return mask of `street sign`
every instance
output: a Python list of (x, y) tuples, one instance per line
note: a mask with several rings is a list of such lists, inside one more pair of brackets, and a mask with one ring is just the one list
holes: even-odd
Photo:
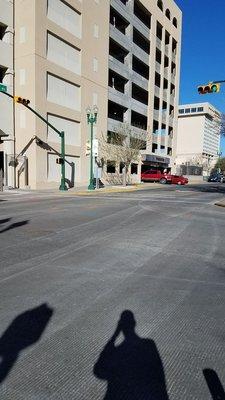
[(93, 156), (96, 157), (98, 156), (98, 146), (99, 148), (98, 143), (98, 139), (93, 139)]
[(0, 84), (0, 92), (7, 92), (7, 86), (3, 84)]

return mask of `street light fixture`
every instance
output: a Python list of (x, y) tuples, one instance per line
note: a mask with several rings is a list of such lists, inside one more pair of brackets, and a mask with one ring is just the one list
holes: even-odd
[(97, 121), (98, 107), (95, 105), (92, 110), (90, 107), (87, 107), (86, 111), (87, 117), (87, 123), (91, 125), (91, 134), (90, 143), (91, 147), (90, 152), (90, 179), (89, 183), (88, 190), (94, 190), (95, 188), (93, 176), (93, 126)]

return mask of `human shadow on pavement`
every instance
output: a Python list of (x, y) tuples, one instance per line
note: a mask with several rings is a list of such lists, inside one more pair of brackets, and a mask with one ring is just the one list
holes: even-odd
[[(98, 360), (94, 366), (94, 375), (101, 380), (106, 380), (108, 384), (107, 391), (103, 400), (123, 400), (127, 399), (132, 400), (169, 400), (167, 392), (166, 383), (163, 365), (161, 358), (155, 343), (153, 340), (139, 337), (134, 330), (136, 324), (133, 313), (125, 309), (122, 313), (116, 329), (114, 333), (104, 348), (100, 355)], [(124, 337), (122, 343), (116, 345), (116, 340), (122, 333)]]
[(29, 221), (27, 220), (23, 220), (25, 221), (21, 221), (14, 223), (13, 223), (10, 225), (6, 227), (1, 230), (0, 229), (0, 233), (3, 233), (12, 229), (14, 229), (20, 227), (29, 223)]
[(53, 313), (53, 309), (49, 307), (45, 302), (39, 306), (32, 309), (28, 310), (21, 314), (16, 317), (5, 331), (0, 339), (0, 383), (4, 381), (7, 376), (12, 368), (14, 364), (17, 360), (21, 351), (30, 346), (36, 343), (41, 337)]
[(217, 374), (214, 370), (210, 369), (204, 369), (203, 372), (203, 374), (205, 378), (210, 392), (213, 400), (225, 400), (225, 392), (221, 382)]

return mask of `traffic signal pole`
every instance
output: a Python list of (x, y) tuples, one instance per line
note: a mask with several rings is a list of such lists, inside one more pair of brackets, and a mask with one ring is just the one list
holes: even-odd
[[(63, 191), (67, 191), (68, 189), (66, 185), (65, 174), (65, 133), (60, 131), (56, 128), (43, 117), (40, 114), (27, 104), (21, 102), (22, 105), (28, 109), (33, 113), (47, 125), (55, 131), (59, 136), (61, 140), (61, 152), (60, 150), (62, 160), (61, 167), (61, 182), (59, 188), (59, 190)], [(7, 96), (12, 98), (14, 100), (19, 98), (16, 96), (14, 96), (6, 92), (0, 91), (2, 93)]]
[(67, 189), (65, 182), (65, 135), (63, 130), (61, 133), (60, 131), (61, 145), (61, 157), (63, 162), (61, 164), (61, 183), (59, 189), (63, 191), (66, 191)]

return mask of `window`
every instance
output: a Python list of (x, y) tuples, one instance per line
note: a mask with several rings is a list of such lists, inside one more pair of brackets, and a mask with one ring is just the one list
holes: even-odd
[(161, 64), (162, 56), (162, 54), (160, 50), (156, 49), (156, 63), (157, 61), (160, 65)]
[(184, 114), (184, 109), (180, 109), (179, 112), (179, 114)]
[[(54, 126), (60, 131), (64, 131), (65, 133), (65, 142), (67, 145), (76, 146), (81, 146), (81, 126), (80, 122), (79, 122), (50, 114), (48, 114), (47, 118), (50, 123)], [(60, 138), (58, 134), (49, 127), (48, 128), (48, 141), (53, 143), (57, 143), (60, 144)]]
[(155, 76), (155, 85), (160, 88), (161, 80), (161, 78), (160, 73), (159, 75), (156, 71)]
[(190, 113), (190, 108), (186, 109), (185, 110), (186, 115), (188, 113)]
[(203, 112), (203, 107), (198, 107), (197, 110), (199, 112)]
[(108, 131), (107, 134), (107, 143), (113, 144), (118, 146), (122, 146), (125, 139), (125, 136), (119, 134), (119, 133), (111, 131)]
[(135, 137), (131, 137), (130, 140), (130, 148), (132, 149), (145, 150), (146, 148), (146, 141)]
[(107, 173), (115, 173), (116, 169), (116, 162), (114, 161), (107, 161)]
[(80, 75), (81, 71), (81, 55), (80, 50), (77, 49), (60, 39), (56, 37), (50, 33), (48, 33), (47, 40), (48, 40), (47, 53), (47, 57), (48, 59), (56, 64), (61, 66), (68, 70)]
[(163, 89), (168, 89), (168, 80), (164, 78), (163, 87)]
[(48, 9), (47, 14), (48, 18), (64, 29), (66, 30), (75, 36), (79, 38), (81, 38), (81, 14), (74, 9), (69, 5), (60, 0), (48, 0)]
[(170, 20), (171, 16), (170, 18), (170, 11), (171, 10), (167, 9), (165, 14), (168, 19)]
[(131, 166), (131, 174), (137, 174), (138, 172), (138, 164), (132, 163)]
[(151, 15), (149, 12), (143, 5), (139, 0), (134, 0), (134, 15), (145, 25), (149, 28), (151, 27)]
[(140, 33), (137, 29), (133, 28), (133, 42), (148, 54), (150, 53), (150, 43), (148, 39)]
[(75, 110), (80, 111), (81, 103), (80, 87), (48, 73), (47, 76), (47, 100), (56, 104)]
[(158, 0), (157, 5), (161, 10), (162, 12), (163, 10), (163, 4), (162, 0)]
[(191, 108), (191, 112), (196, 112), (196, 108)]
[(177, 20), (174, 16), (173, 20), (173, 24), (177, 29)]
[(161, 24), (157, 21), (156, 31), (156, 35), (158, 39), (162, 40), (162, 36), (163, 28)]

